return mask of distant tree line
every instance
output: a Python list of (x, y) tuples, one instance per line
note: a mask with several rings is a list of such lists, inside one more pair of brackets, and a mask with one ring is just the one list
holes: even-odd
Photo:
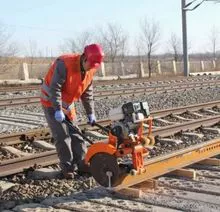
[[(157, 50), (161, 48), (161, 31), (160, 24), (154, 20), (150, 20), (147, 18), (143, 18), (140, 22), (139, 34), (135, 38), (132, 45), (132, 42), (129, 38), (129, 33), (125, 31), (121, 25), (112, 23), (108, 23), (103, 27), (97, 29), (84, 31), (74, 36), (65, 39), (59, 47), (61, 53), (73, 52), (82, 52), (84, 47), (89, 43), (98, 42), (103, 46), (106, 57), (105, 56), (105, 61), (114, 64), (114, 62), (126, 60), (133, 55), (133, 59), (142, 60), (147, 60), (149, 75), (150, 77), (153, 69), (153, 60), (156, 58), (168, 58), (177, 61), (182, 61), (182, 40), (176, 35), (178, 34), (172, 32), (167, 42), (167, 53), (162, 55), (156, 54)], [(209, 43), (205, 53), (189, 54), (190, 57), (205, 59), (217, 60), (220, 56), (219, 41), (219, 30), (214, 26), (210, 29), (210, 34), (206, 37)], [(6, 29), (0, 24), (0, 63), (3, 58), (5, 63), (5, 58), (12, 57), (19, 55), (18, 43), (12, 41), (12, 35), (8, 34)], [(31, 64), (36, 57), (41, 58), (48, 58), (52, 57), (52, 53), (47, 49), (43, 55), (43, 51), (38, 49), (36, 42), (30, 40), (28, 49), (27, 50), (28, 60)], [(137, 52), (132, 54), (130, 50), (131, 44)], [(189, 42), (188, 48), (191, 49), (191, 45)]]

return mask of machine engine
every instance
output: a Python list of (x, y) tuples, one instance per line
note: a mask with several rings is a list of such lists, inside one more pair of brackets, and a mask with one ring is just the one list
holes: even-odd
[(150, 115), (148, 103), (146, 101), (144, 102), (139, 102), (131, 103), (133, 102), (126, 103), (121, 106), (117, 108), (111, 109), (109, 113), (109, 117), (112, 121), (111, 126), (111, 133), (118, 138), (120, 144), (124, 139), (128, 139), (137, 134), (140, 126), (140, 123), (144, 121)]

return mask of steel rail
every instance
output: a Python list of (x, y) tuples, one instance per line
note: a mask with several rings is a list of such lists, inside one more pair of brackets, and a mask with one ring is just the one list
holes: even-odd
[(100, 91), (96, 91), (97, 94), (100, 95), (119, 94), (128, 93), (130, 94), (135, 88), (137, 92), (151, 91), (160, 90), (164, 90), (164, 88), (177, 89), (182, 89), (189, 88), (193, 87), (193, 88), (197, 87), (210, 86), (218, 85), (220, 82), (220, 80), (216, 80), (218, 81), (198, 82), (178, 83), (176, 83), (168, 85), (156, 85), (143, 87), (125, 88), (110, 90), (112, 89)]
[(189, 129), (195, 129), (200, 127), (204, 125), (207, 126), (209, 126), (217, 123), (220, 122), (220, 115), (214, 115), (216, 116), (207, 117), (190, 121), (189, 121), (182, 123), (176, 124), (169, 126), (162, 127), (157, 129), (153, 129), (153, 135), (156, 136), (163, 136), (163, 137), (176, 134), (176, 133), (181, 131), (185, 131)]
[[(173, 87), (169, 85), (153, 87), (141, 88), (133, 88), (119, 89), (117, 90), (115, 89), (111, 91), (98, 91), (94, 93), (94, 98), (96, 99), (100, 99), (106, 97), (116, 96), (129, 95), (149, 94), (157, 92), (162, 92), (166, 91), (167, 92), (171, 92), (177, 89), (178, 89), (178, 91), (189, 89), (194, 89), (203, 87), (204, 88), (212, 86), (219, 86), (214, 83), (215, 82), (199, 83), (197, 82), (192, 85), (190, 84), (186, 85), (185, 83), (183, 88), (178, 85), (173, 86)], [(34, 104), (38, 104), (40, 101), (39, 96), (31, 96), (29, 97), (19, 97), (7, 99), (0, 99), (0, 107), (6, 107), (19, 105)], [(215, 85), (210, 85), (213, 84)]]
[(138, 184), (149, 179), (151, 179), (162, 175), (170, 172), (177, 169), (188, 166), (195, 163), (203, 160), (220, 154), (220, 137), (215, 139), (199, 144), (177, 151), (167, 154), (163, 156), (159, 156), (152, 159), (147, 160), (144, 165), (145, 172), (141, 174), (133, 176), (131, 174), (127, 174), (123, 176), (120, 177), (120, 181), (117, 182), (118, 184), (119, 185), (113, 188), (115, 190), (120, 190), (136, 184)]
[[(19, 158), (11, 159), (0, 162), (0, 177), (2, 177), (10, 174), (14, 174), (23, 171), (23, 169), (28, 168), (31, 166), (35, 166), (33, 165), (36, 164), (41, 166), (52, 165), (57, 159), (57, 154), (55, 150), (45, 152), (41, 153), (37, 153), (30, 156), (25, 156), (21, 158)], [(171, 135), (175, 133), (184, 129), (194, 129), (202, 125), (206, 125), (218, 123), (220, 120), (220, 115), (218, 115), (212, 122), (211, 118), (212, 119), (215, 117), (210, 117), (198, 120), (192, 121), (189, 123), (187, 123), (187, 127), (184, 127), (185, 123), (180, 124), (163, 128), (159, 129), (155, 129), (153, 133), (155, 135), (162, 136), (166, 136)], [(219, 150), (218, 155), (220, 152)], [(43, 159), (40, 158), (43, 157)], [(48, 154), (48, 159), (47, 157)]]
[(159, 117), (168, 115), (173, 114), (178, 114), (188, 111), (197, 111), (204, 108), (209, 108), (217, 106), (220, 106), (220, 100), (218, 100), (216, 101), (203, 103), (199, 104), (195, 104), (187, 106), (172, 108), (167, 109), (163, 110), (152, 111), (152, 114), (154, 118), (158, 118)]
[(39, 98), (39, 96), (32, 96), (28, 97), (19, 97), (7, 99), (0, 99), (0, 107), (6, 107), (18, 105), (33, 104), (38, 104), (40, 103)]
[[(40, 84), (32, 85), (28, 85), (18, 84), (16, 85), (4, 85), (0, 88), (0, 92), (8, 92), (33, 90), (37, 90), (40, 89)], [(166, 83), (173, 83), (172, 85), (180, 85), (186, 86), (186, 84), (191, 84), (196, 83), (194, 84), (209, 83), (219, 83), (220, 81), (220, 80), (216, 79), (211, 79), (203, 82), (199, 81), (194, 81), (191, 79), (186, 79), (182, 78), (181, 81), (178, 79), (177, 78), (177, 82), (173, 82), (173, 80), (167, 80), (163, 82)], [(142, 84), (146, 83), (146, 80), (144, 79), (132, 79), (128, 80), (124, 80), (117, 82), (117, 84), (121, 84), (134, 83), (136, 84), (141, 82)], [(94, 88), (96, 88), (96, 86), (106, 85), (106, 82), (99, 82), (94, 81)], [(156, 87), (160, 87), (162, 85), (159, 85)], [(158, 83), (157, 82), (157, 81), (152, 81), (154, 82)], [(151, 82), (151, 81), (149, 81), (147, 82)], [(110, 82), (112, 82), (111, 80)], [(163, 84), (162, 86), (164, 86)]]
[(34, 138), (42, 137), (42, 136), (46, 137), (47, 134), (50, 133), (49, 130), (49, 128), (37, 128), (39, 129), (29, 130), (25, 132), (20, 132), (7, 135), (0, 135), (0, 144), (1, 144), (5, 145), (3, 144), (12, 145), (20, 142), (16, 142), (18, 141), (33, 140), (34, 140)]
[[(19, 143), (19, 141), (22, 142), (26, 140), (33, 140), (34, 138), (45, 137), (48, 133), (49, 135), (50, 132), (49, 128), (41, 128), (33, 130), (32, 130), (20, 133), (15, 133), (11, 135), (0, 135), (0, 144), (4, 144), (11, 145)], [(171, 114), (175, 114), (182, 113), (187, 111), (191, 111), (198, 110), (204, 108), (208, 108), (220, 105), (220, 101), (212, 101), (214, 102), (209, 102), (200, 104), (192, 105), (181, 107), (166, 109), (164, 110), (152, 111), (151, 114), (154, 118), (156, 118), (164, 116)], [(109, 124), (112, 122), (108, 119), (104, 119), (106, 120), (99, 120), (96, 122), (104, 126)], [(80, 123), (79, 126), (82, 130), (86, 128), (91, 128), (91, 126), (86, 123)], [(96, 127), (95, 127), (91, 129), (96, 129)], [(169, 129), (170, 126), (166, 127)]]
[[(196, 89), (201, 88), (200, 84), (199, 86), (182, 87), (176, 87), (170, 88), (170, 86), (167, 86), (163, 88), (149, 88), (141, 89), (143, 88), (137, 89), (133, 89), (129, 90), (124, 89), (123, 92), (119, 91), (106, 91), (105, 93), (95, 94), (94, 93), (94, 98), (97, 99), (101, 99), (107, 97), (117, 96), (132, 95), (137, 96), (141, 94), (147, 95), (155, 93), (162, 93), (167, 92), (169, 93), (177, 90), (180, 91), (185, 90)], [(210, 85), (204, 86), (206, 85), (202, 85), (203, 88), (211, 87)], [(215, 87), (220, 85), (218, 85), (212, 86)]]
[(0, 88), (0, 92), (13, 92), (17, 91), (15, 92), (20, 91), (35, 90), (40, 89), (40, 84), (34, 85), (30, 85), (30, 86), (19, 84), (21, 85), (17, 84), (19, 85), (13, 85), (15, 86), (11, 85), (3, 86)]
[(0, 162), (0, 177), (2, 177), (17, 173), (22, 172), (26, 169), (33, 167), (37, 165), (44, 166), (46, 166), (58, 163), (59, 160), (58, 159), (57, 155), (56, 150), (50, 150), (52, 151), (41, 152), (43, 153), (38, 153), (28, 156), (26, 156), (18, 158), (11, 159)]
[[(37, 139), (44, 138), (50, 136), (50, 129), (48, 128), (37, 128), (39, 129), (30, 130), (20, 133), (21, 132), (15, 133), (14, 133), (11, 135), (0, 135), (0, 144), (3, 145), (11, 145), (21, 143), (28, 140), (31, 141), (37, 138)], [(82, 130), (90, 128), (92, 126), (87, 123), (84, 122), (79, 124), (80, 129)], [(104, 126), (110, 123), (110, 120), (99, 120), (98, 123)], [(92, 129), (96, 129), (94, 128), (92, 128)]]

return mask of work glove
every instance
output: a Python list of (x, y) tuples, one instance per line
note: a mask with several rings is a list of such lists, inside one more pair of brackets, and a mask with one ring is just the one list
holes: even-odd
[(65, 120), (65, 116), (62, 110), (56, 110), (55, 115), (55, 117), (56, 121), (61, 122)]
[(96, 122), (96, 118), (94, 114), (89, 114), (88, 117), (88, 122), (91, 126), (92, 125)]

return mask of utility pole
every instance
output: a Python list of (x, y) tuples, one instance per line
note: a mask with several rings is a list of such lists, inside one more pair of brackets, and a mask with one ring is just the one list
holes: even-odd
[(183, 50), (183, 54), (184, 70), (184, 76), (188, 77), (189, 75), (188, 58), (187, 40), (187, 28), (186, 13), (186, 9), (185, 11), (186, 4), (185, 0), (182, 0), (182, 8), (181, 6), (182, 10), (182, 34)]
[(202, 3), (210, 1), (211, 2), (220, 3), (220, 0), (203, 0), (201, 1), (192, 8), (190, 10), (189, 6), (195, 2), (196, 2), (196, 0), (192, 0), (192, 1), (186, 4), (186, 0), (181, 0), (182, 18), (182, 33), (183, 47), (183, 51), (184, 69), (184, 76), (189, 76), (189, 71), (188, 60), (188, 56), (187, 39), (187, 27), (186, 12), (188, 11), (192, 11), (194, 10), (202, 4)]

